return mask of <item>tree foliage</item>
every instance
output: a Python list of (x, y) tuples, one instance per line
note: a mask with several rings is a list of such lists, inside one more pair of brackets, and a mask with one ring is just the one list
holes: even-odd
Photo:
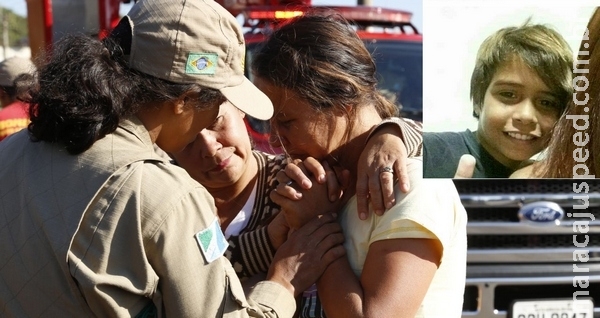
[(4, 30), (5, 25), (7, 25), (8, 33), (8, 45), (11, 47), (20, 47), (28, 45), (28, 29), (27, 18), (16, 14), (12, 11), (10, 9), (2, 8), (0, 12), (4, 14), (0, 14), (0, 46), (2, 45)]

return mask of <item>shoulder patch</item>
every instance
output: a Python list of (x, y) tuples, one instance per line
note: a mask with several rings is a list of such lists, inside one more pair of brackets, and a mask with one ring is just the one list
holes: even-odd
[(217, 218), (215, 217), (214, 221), (205, 229), (202, 230), (195, 234), (195, 237), (200, 247), (202, 253), (207, 263), (210, 263), (223, 255), (228, 247), (228, 243), (224, 236), (219, 225)]

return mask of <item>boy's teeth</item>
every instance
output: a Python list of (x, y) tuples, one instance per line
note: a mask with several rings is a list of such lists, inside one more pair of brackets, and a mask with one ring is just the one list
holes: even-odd
[(530, 140), (534, 138), (533, 136), (529, 135), (524, 135), (522, 134), (509, 132), (508, 135), (513, 138), (521, 140)]

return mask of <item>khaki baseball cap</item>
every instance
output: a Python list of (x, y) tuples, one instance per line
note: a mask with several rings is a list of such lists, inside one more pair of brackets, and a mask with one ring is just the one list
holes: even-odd
[(141, 0), (134, 5), (126, 16), (129, 21), (132, 32), (132, 39), (129, 60), (130, 67), (144, 73), (176, 83), (196, 83), (203, 86), (219, 90), (233, 105), (253, 117), (265, 120), (273, 115), (273, 106), (269, 98), (248, 80), (244, 75), (245, 45), (241, 28), (236, 19), (226, 10), (213, 0)]
[(32, 73), (35, 71), (35, 67), (31, 60), (26, 58), (16, 57), (12, 57), (0, 62), (0, 86), (9, 87), (14, 86), (14, 80), (20, 75), (26, 73)]

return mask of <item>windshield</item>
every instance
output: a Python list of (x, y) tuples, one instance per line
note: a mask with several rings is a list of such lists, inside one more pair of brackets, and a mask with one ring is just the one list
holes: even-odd
[(375, 61), (378, 73), (377, 78), (379, 82), (378, 87), (384, 95), (391, 99), (395, 99), (395, 103), (399, 106), (402, 117), (407, 117), (415, 120), (422, 121), (422, 43), (416, 42), (404, 42), (384, 40), (374, 40), (365, 42)]

